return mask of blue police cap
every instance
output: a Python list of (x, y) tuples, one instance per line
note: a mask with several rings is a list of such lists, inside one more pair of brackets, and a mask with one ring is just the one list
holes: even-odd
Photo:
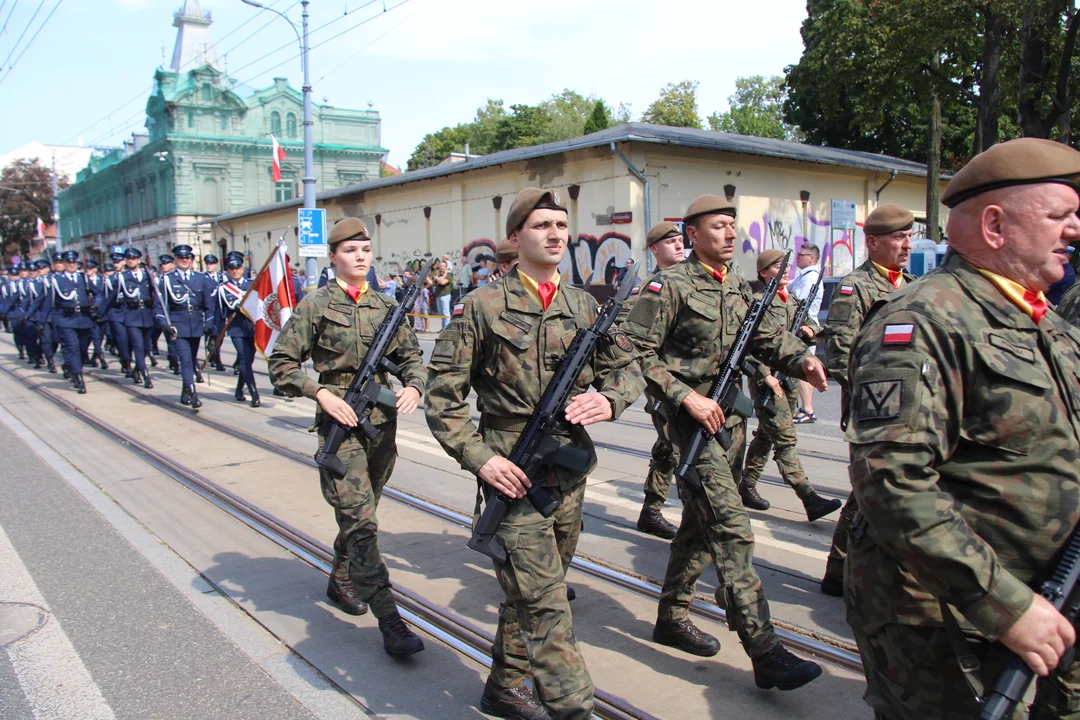
[(142, 257), (142, 252), (135, 248), (127, 248), (123, 256), (127, 259), (137, 259)]
[(50, 268), (49, 262), (45, 260), (39, 260), (35, 262), (34, 267), (38, 270)]
[(98, 262), (92, 259), (86, 260), (86, 268), (91, 269), (95, 269), (99, 267)]
[(79, 255), (77, 251), (72, 250), (68, 250), (63, 252), (60, 257), (61, 260), (65, 262), (74, 262), (78, 260)]
[(174, 262), (173, 256), (166, 254), (161, 254), (158, 259), (160, 264), (164, 265), (165, 264)]
[(206, 254), (203, 258), (204, 263), (209, 264), (215, 264), (219, 263), (219, 259), (215, 255), (211, 254)]
[(85, 269), (83, 262), (79, 261), (78, 263), (77, 261), (77, 269), (81, 270), (84, 269)]
[(178, 245), (173, 248), (173, 255), (177, 258), (192, 258), (194, 255), (192, 248), (188, 245)]
[(112, 252), (109, 257), (112, 261), (117, 262), (123, 260), (125, 257), (124, 253), (120, 252)]
[(115, 265), (112, 263), (105, 263), (103, 267), (103, 270), (107, 272), (114, 271), (115, 271)]
[(234, 269), (244, 267), (244, 259), (242, 255), (236, 255), (230, 254), (225, 257), (224, 267), (227, 269)]

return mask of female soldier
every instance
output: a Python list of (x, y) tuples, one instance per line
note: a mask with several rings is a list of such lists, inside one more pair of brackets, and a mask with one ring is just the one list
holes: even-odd
[(261, 403), (252, 367), (255, 351), (255, 327), (252, 321), (239, 310), (240, 303), (253, 281), (244, 277), (244, 256), (241, 252), (233, 251), (226, 255), (224, 263), (226, 277), (216, 290), (220, 319), (228, 324), (226, 332), (232, 341), (237, 354), (238, 378), (234, 398), (240, 402), (245, 402), (244, 386), (251, 392), (251, 407), (260, 407)]
[[(369, 420), (379, 430), (373, 440), (358, 429), (358, 417), (343, 398), (387, 312), (396, 304), (394, 299), (370, 289), (366, 279), (374, 255), (365, 224), (357, 218), (344, 218), (333, 227), (328, 240), (330, 259), (336, 270), (336, 278), (303, 299), (284, 326), (269, 359), (271, 383), (291, 397), (303, 395), (318, 402), (316, 417), (320, 447), (335, 421), (353, 429), (343, 441), (337, 455), (348, 470), (343, 478), (320, 467), (320, 479), (324, 497), (334, 507), (339, 530), (335, 543), (335, 561), (326, 595), (343, 611), (356, 615), (366, 612), (369, 604), (377, 618), (387, 653), (400, 659), (423, 650), (422, 640), (408, 629), (398, 613), (392, 594), (388, 571), (378, 551), (376, 509), (382, 490), (393, 469), (397, 454), (395, 442), (397, 412), (411, 413), (417, 408), (426, 379), (419, 342), (406, 322), (400, 325), (386, 355), (397, 366), (403, 388), (396, 393), (396, 408), (376, 407)], [(309, 377), (301, 364), (310, 357), (319, 376), (318, 382)], [(381, 370), (378, 381), (389, 388), (390, 376)]]

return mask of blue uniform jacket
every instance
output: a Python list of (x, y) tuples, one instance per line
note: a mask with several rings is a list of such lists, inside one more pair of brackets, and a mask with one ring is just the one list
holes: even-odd
[(54, 325), (59, 328), (90, 329), (93, 325), (91, 314), (94, 298), (86, 275), (79, 273), (58, 273), (49, 277), (49, 295), (55, 312)]
[(35, 323), (44, 324), (53, 320), (53, 302), (51, 281), (53, 274), (33, 279), (31, 293), (33, 297), (28, 313), (29, 318)]
[(232, 321), (226, 332), (229, 337), (255, 337), (255, 328), (253, 322), (243, 313), (239, 309), (239, 304), (243, 296), (253, 283), (252, 279), (242, 279), (239, 283), (235, 283), (230, 280), (219, 286), (216, 293), (218, 305), (218, 313), (222, 323), (228, 322), (231, 317), (236, 316)]
[[(168, 321), (177, 331), (177, 336), (187, 338), (201, 337), (205, 333), (216, 333), (217, 323), (215, 290), (217, 284), (205, 273), (191, 271), (189, 276), (185, 281), (182, 271), (177, 270), (162, 276), (161, 299), (168, 303)], [(162, 327), (168, 324), (159, 302), (155, 310), (157, 321)]]
[(154, 327), (154, 292), (150, 285), (151, 279), (147, 271), (143, 270), (132, 271), (128, 270), (117, 276), (120, 280), (117, 289), (118, 299), (125, 307), (124, 322), (129, 327), (150, 328)]

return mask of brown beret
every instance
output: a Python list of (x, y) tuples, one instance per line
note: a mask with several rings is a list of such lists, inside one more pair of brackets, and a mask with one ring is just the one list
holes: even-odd
[(695, 218), (703, 215), (714, 214), (724, 214), (735, 218), (737, 210), (737, 206), (733, 203), (725, 198), (713, 195), (703, 195), (694, 200), (687, 209), (683, 219), (684, 223), (689, 222)]
[(995, 145), (975, 157), (950, 180), (941, 198), (941, 203), (951, 208), (972, 197), (985, 192), (1009, 186), (1042, 183), (1057, 183), (1069, 185), (1080, 193), (1080, 152), (1064, 144), (1045, 139), (1033, 138), (1020, 138)]
[(500, 241), (496, 249), (496, 263), (509, 263), (518, 258), (518, 248), (507, 239)]
[(368, 232), (365, 224), (359, 218), (349, 217), (341, 220), (336, 223), (331, 230), (328, 240), (328, 244), (331, 249), (341, 242), (348, 240), (369, 240)]
[(521, 228), (525, 221), (533, 210), (543, 208), (567, 211), (561, 194), (558, 190), (535, 188), (529, 187), (522, 190), (516, 195), (509, 209), (506, 222), (506, 232), (508, 236)]
[(877, 236), (886, 235), (899, 231), (910, 229), (914, 222), (914, 215), (908, 210), (893, 203), (888, 203), (877, 206), (867, 217), (863, 225), (864, 236)]
[(778, 249), (768, 249), (759, 254), (756, 265), (758, 274), (775, 263), (779, 262), (783, 258), (785, 253)]
[(646, 247), (650, 247), (660, 241), (668, 238), (682, 235), (682, 232), (674, 222), (662, 222), (653, 226), (647, 234)]

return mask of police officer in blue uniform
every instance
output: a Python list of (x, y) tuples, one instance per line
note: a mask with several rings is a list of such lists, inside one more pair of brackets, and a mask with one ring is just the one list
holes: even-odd
[[(214, 283), (215, 293), (218, 286), (228, 280), (227, 273), (220, 271), (219, 259), (214, 254), (207, 254), (203, 258), (205, 273)], [(208, 363), (212, 365), (215, 370), (221, 372), (226, 370), (221, 360), (220, 348), (216, 347), (212, 347), (212, 342), (216, 339), (216, 335), (212, 335), (208, 333), (206, 336), (206, 341), (207, 351), (209, 355), (208, 359)]]
[[(37, 260), (34, 266), (37, 273), (31, 284), (32, 299), (26, 314), (32, 329), (29, 338), (36, 357), (34, 368), (47, 367), (48, 372), (55, 374), (57, 370), (54, 361), (56, 346), (52, 324), (53, 306), (49, 277), (51, 273), (51, 264), (44, 260)], [(70, 376), (70, 370), (65, 365), (64, 372), (65, 379)]]
[(220, 269), (219, 259), (214, 254), (208, 254), (203, 257), (204, 272), (215, 282), (215, 285), (220, 285), (228, 279), (227, 274)]
[(163, 276), (163, 286), (160, 301), (166, 303), (168, 312), (164, 313), (160, 303), (156, 310), (156, 320), (165, 329), (166, 335), (174, 338), (179, 359), (183, 386), (180, 403), (195, 408), (203, 406), (197, 395), (195, 383), (202, 380), (195, 367), (201, 339), (207, 329), (216, 333), (216, 313), (215, 284), (206, 274), (192, 270), (194, 255), (191, 246), (179, 245), (172, 248), (177, 270)]
[(131, 376), (135, 383), (142, 382), (147, 389), (154, 387), (146, 367), (146, 354), (151, 340), (150, 335), (154, 325), (154, 305), (156, 293), (153, 288), (151, 274), (140, 264), (141, 252), (135, 248), (128, 248), (125, 252), (126, 270), (118, 275), (117, 300), (124, 304), (124, 313), (123, 322), (133, 360), (134, 369)]
[(104, 314), (104, 307), (99, 301), (104, 298), (105, 292), (104, 277), (99, 274), (99, 265), (97, 261), (90, 259), (85, 264), (87, 283), (95, 299), (95, 306), (96, 312), (92, 313), (91, 343), (93, 348), (93, 354), (90, 359), (91, 368), (96, 365), (102, 369), (108, 369), (103, 343), (107, 324)]
[(120, 364), (125, 377), (133, 377), (131, 348), (129, 340), (129, 335), (125, 322), (127, 307), (127, 300), (120, 290), (120, 286), (125, 269), (125, 253), (112, 253), (110, 257), (114, 264), (114, 273), (106, 277), (104, 298), (100, 299), (105, 308), (105, 315)]
[[(173, 256), (168, 254), (161, 254), (159, 258), (158, 272), (155, 277), (159, 297), (164, 291), (164, 276), (175, 270), (175, 262)], [(175, 375), (180, 375), (179, 355), (176, 349), (176, 343), (166, 335), (168, 369)], [(156, 325), (152, 333), (153, 341), (153, 349), (156, 349), (158, 338), (163, 334), (163, 329), (160, 325)]]
[(237, 401), (242, 402), (246, 400), (244, 390), (245, 386), (251, 394), (251, 407), (260, 407), (261, 403), (252, 366), (255, 354), (255, 327), (251, 320), (239, 310), (239, 304), (254, 280), (245, 278), (243, 253), (232, 251), (225, 256), (225, 266), (226, 280), (216, 290), (219, 315), (222, 323), (229, 323), (226, 331), (233, 344), (237, 354), (238, 379), (234, 396)]
[(15, 343), (19, 353), (19, 358), (32, 362), (26, 329), (24, 325), (26, 318), (25, 303), (29, 293), (30, 279), (30, 267), (28, 263), (23, 263), (18, 266), (18, 276), (14, 282), (14, 287), (9, 316)]
[(82, 376), (83, 362), (91, 342), (91, 332), (95, 322), (92, 312), (96, 315), (93, 306), (95, 298), (86, 275), (77, 271), (78, 252), (69, 250), (61, 254), (61, 262), (66, 266), (62, 271), (52, 274), (49, 279), (51, 303), (54, 311), (54, 325), (60, 336), (65, 364), (70, 372), (72, 383), (79, 394), (86, 394), (86, 387)]

